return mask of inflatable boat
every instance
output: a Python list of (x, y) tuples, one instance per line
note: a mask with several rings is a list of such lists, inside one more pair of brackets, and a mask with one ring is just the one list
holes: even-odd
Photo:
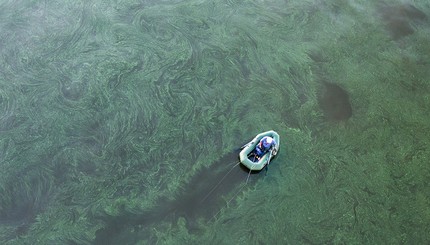
[[(247, 144), (243, 146), (241, 151), (239, 155), (240, 162), (250, 170), (258, 171), (263, 169), (267, 164), (269, 164), (271, 159), (274, 158), (279, 151), (280, 143), (280, 139), (279, 134), (272, 130), (265, 132), (259, 134)], [(269, 136), (273, 138), (276, 143), (275, 147), (267, 152), (258, 160), (253, 153), (257, 145), (264, 136)]]

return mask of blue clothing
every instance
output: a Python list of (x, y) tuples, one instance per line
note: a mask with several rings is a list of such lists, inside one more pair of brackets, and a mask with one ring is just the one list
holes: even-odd
[(255, 151), (256, 155), (260, 158), (261, 157), (265, 154), (273, 147), (275, 147), (276, 143), (274, 139), (272, 138), (272, 140), (269, 144), (268, 139), (272, 137), (266, 136), (264, 137), (263, 137), (257, 145), (255, 149)]

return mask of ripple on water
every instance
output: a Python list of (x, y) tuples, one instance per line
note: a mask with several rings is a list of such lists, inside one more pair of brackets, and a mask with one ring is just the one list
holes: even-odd
[(89, 80), (86, 75), (80, 74), (81, 72), (79, 69), (77, 72), (78, 75), (74, 76), (70, 76), (64, 77), (60, 80), (60, 89), (62, 97), (67, 100), (72, 101), (77, 101), (84, 97), (88, 89), (88, 82)]
[(67, 99), (68, 100), (76, 101), (80, 99), (84, 95), (86, 91), (86, 87), (84, 82), (80, 81), (66, 81), (61, 84), (61, 90), (63, 97)]

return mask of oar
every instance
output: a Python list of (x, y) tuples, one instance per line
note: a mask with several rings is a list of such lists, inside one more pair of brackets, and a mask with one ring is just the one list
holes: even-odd
[(249, 145), (250, 145), (251, 142), (249, 142), (247, 143), (240, 148), (242, 150), (243, 149)]
[(270, 161), (273, 149), (271, 150), (270, 151), (269, 157), (267, 163), (265, 167), (266, 173), (265, 171), (265, 175), (267, 175), (268, 167), (268, 166), (270, 163)]

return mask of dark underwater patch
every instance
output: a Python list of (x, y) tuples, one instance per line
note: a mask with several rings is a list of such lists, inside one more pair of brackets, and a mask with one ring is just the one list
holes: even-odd
[(413, 24), (427, 19), (426, 14), (412, 5), (410, 4), (402, 4), (393, 6), (386, 4), (384, 4), (379, 7), (378, 11), (384, 24), (386, 29), (390, 34), (394, 40), (413, 34), (415, 31), (413, 27)]
[(51, 184), (47, 175), (41, 174), (39, 177), (39, 172), (36, 170), (28, 168), (27, 172), (17, 173), (18, 178), (10, 177), (10, 180), (3, 186), (7, 193), (2, 193), (2, 200), (0, 200), (0, 225), (4, 225), (8, 227), (13, 231), (7, 239), (12, 239), (21, 235), (25, 235), (38, 214), (41, 213), (49, 201), (50, 196)]
[(327, 82), (323, 82), (322, 88), (319, 92), (318, 101), (319, 105), (325, 116), (328, 121), (343, 121), (349, 119), (352, 115), (352, 107), (349, 100), (349, 94), (342, 88), (336, 84)]

